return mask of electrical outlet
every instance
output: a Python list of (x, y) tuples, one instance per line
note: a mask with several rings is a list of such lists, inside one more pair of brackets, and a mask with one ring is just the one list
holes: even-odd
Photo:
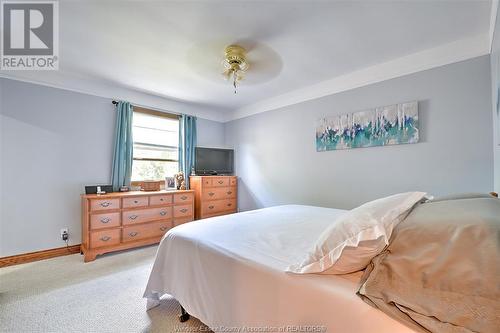
[(64, 228), (60, 230), (60, 234), (61, 238), (63, 241), (67, 241), (69, 237), (69, 233), (68, 228)]

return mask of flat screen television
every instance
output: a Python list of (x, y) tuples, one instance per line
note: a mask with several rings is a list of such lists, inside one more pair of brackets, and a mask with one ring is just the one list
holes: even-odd
[(234, 151), (230, 149), (212, 148), (200, 147), (195, 147), (195, 173), (198, 175), (229, 175), (233, 173), (233, 159)]

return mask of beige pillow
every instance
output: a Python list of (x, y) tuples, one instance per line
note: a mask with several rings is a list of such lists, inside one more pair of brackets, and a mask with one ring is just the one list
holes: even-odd
[(419, 332), (455, 333), (460, 332), (500, 332), (500, 200), (490, 197), (431, 202), (419, 205), (394, 230), (390, 245), (379, 255), (373, 259), (364, 274), (358, 294), (369, 304), (378, 308), (390, 316), (403, 322)]

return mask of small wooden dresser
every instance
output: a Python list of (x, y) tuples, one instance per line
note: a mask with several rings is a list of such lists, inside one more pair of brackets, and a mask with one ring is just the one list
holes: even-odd
[(194, 191), (189, 190), (185, 191), (166, 191), (144, 192), (137, 191), (99, 195), (82, 195), (82, 241), (81, 250), (84, 255), (84, 262), (95, 260), (96, 256), (104, 253), (158, 243), (164, 234), (171, 228), (194, 219)]
[(190, 186), (195, 192), (195, 215), (196, 219), (201, 219), (221, 215), (231, 214), (237, 212), (237, 176), (190, 176)]

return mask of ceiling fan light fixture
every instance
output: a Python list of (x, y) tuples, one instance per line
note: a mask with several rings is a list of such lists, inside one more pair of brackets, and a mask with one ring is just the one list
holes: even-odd
[(246, 73), (249, 67), (249, 64), (246, 58), (246, 50), (242, 47), (238, 45), (230, 45), (225, 48), (225, 57), (222, 63), (225, 69), (223, 73), (224, 77), (228, 80), (232, 81), (234, 89), (235, 95), (237, 91), (237, 85), (239, 81), (243, 80)]

